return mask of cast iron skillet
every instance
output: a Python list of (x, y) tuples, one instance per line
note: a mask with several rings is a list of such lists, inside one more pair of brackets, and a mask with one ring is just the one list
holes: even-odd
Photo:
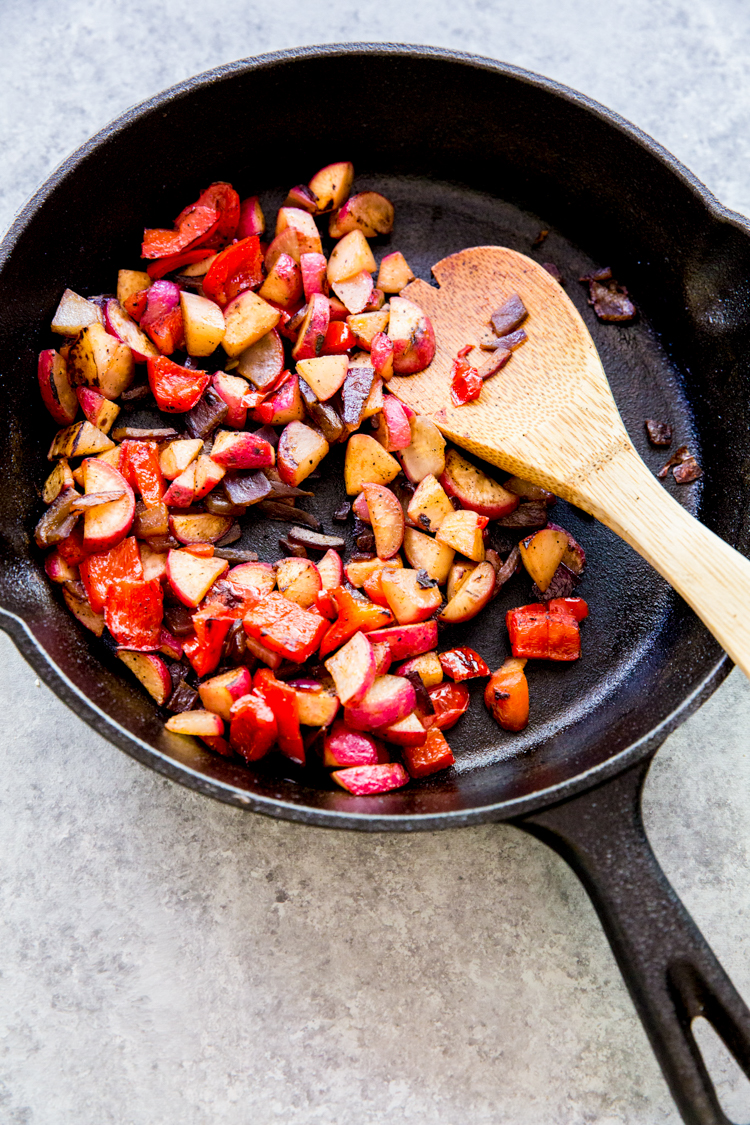
[[(397, 220), (392, 242), (426, 280), (431, 262), (467, 246), (497, 242), (557, 263), (591, 330), (630, 433), (654, 469), (664, 457), (648, 448), (642, 429), (645, 417), (671, 419), (676, 444), (688, 443), (706, 470), (702, 483), (676, 490), (679, 499), (732, 545), (749, 552), (746, 468), (750, 454), (746, 357), (750, 352), (750, 229), (744, 218), (727, 212), (667, 152), (614, 114), (555, 83), (489, 60), (421, 47), (346, 45), (293, 51), (240, 62), (191, 80), (128, 112), (70, 158), (24, 209), (0, 248), (1, 431), (0, 474), (11, 485), (0, 494), (0, 622), (41, 677), (87, 722), (141, 762), (201, 792), (261, 813), (329, 827), (413, 831), (508, 819), (546, 841), (570, 862), (590, 892), (684, 1120), (702, 1125), (726, 1122), (689, 1028), (693, 1016), (704, 1014), (750, 1074), (750, 1014), (660, 871), (643, 832), (638, 804), (645, 774), (660, 742), (725, 678), (731, 664), (691, 611), (639, 557), (607, 530), (563, 503), (554, 517), (582, 541), (589, 555), (589, 575), (579, 589), (592, 608), (584, 629), (584, 658), (575, 667), (532, 669), (533, 722), (520, 737), (500, 733), (478, 701), (451, 734), (457, 769), (379, 798), (355, 798), (277, 761), (246, 770), (164, 730), (156, 709), (104, 648), (76, 625), (46, 581), (32, 539), (51, 430), (35, 388), (35, 352), (51, 343), (44, 329), (65, 286), (86, 294), (112, 290), (116, 267), (135, 267), (142, 226), (165, 225), (212, 180), (229, 179), (243, 195), (260, 192), (268, 213), (280, 204), (289, 186), (332, 159), (353, 159), (359, 187), (378, 187), (395, 200)], [(641, 315), (627, 328), (599, 325), (587, 306), (578, 275), (606, 263), (629, 286)], [(507, 654), (502, 614), (529, 597), (528, 586), (517, 577), (491, 611), (453, 633), (457, 641), (469, 640), (495, 668)], [(343, 485), (339, 471), (325, 474), (311, 507), (327, 523)], [(265, 558), (278, 557), (279, 524), (260, 523), (246, 537)], [(551, 231), (540, 249), (530, 249), (540, 227)]]

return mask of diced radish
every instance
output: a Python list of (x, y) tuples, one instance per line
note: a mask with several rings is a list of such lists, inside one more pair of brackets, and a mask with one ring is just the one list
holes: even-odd
[(110, 299), (105, 304), (105, 321), (108, 332), (130, 348), (135, 362), (144, 363), (150, 357), (156, 357), (160, 354), (158, 349), (155, 345), (123, 308), (119, 300)]
[(391, 309), (388, 330), (388, 334), (393, 343), (394, 350), (393, 357), (394, 369), (397, 374), (406, 375), (413, 374), (425, 369), (433, 359), (435, 351), (435, 336), (433, 327), (429, 318), (417, 304), (402, 297), (395, 296), (389, 301)]
[(69, 610), (79, 621), (97, 637), (101, 637), (105, 626), (104, 616), (93, 611), (87, 598), (82, 584), (77, 582), (65, 583), (62, 589), (63, 597)]
[(428, 652), (413, 658), (401, 665), (395, 670), (396, 674), (404, 675), (408, 672), (418, 672), (426, 689), (439, 684), (443, 681), (444, 673), (436, 652)]
[(88, 421), (103, 433), (108, 434), (121, 408), (89, 387), (82, 387), (78, 386), (75, 393), (82, 410)]
[(203, 441), (198, 438), (195, 439), (182, 439), (171, 442), (160, 453), (160, 468), (163, 476), (169, 480), (174, 480), (179, 477), (198, 456), (203, 448)]
[(251, 691), (252, 685), (252, 678), (246, 666), (240, 667), (214, 677), (201, 683), (198, 689), (201, 701), (206, 710), (213, 712), (228, 722), (231, 717), (230, 710), (235, 701)]
[(204, 513), (179, 514), (170, 516), (170, 530), (172, 535), (182, 543), (186, 544), (207, 543), (215, 543), (228, 532), (233, 522), (231, 516), (221, 516)]
[(483, 562), (485, 557), (485, 551), (482, 533), (487, 522), (487, 517), (478, 515), (474, 511), (462, 510), (449, 513), (441, 522), (436, 535), (437, 540), (447, 545), (475, 562)]
[(542, 593), (546, 591), (568, 547), (568, 540), (565, 532), (548, 527), (523, 540), (519, 545), (522, 563)]
[(170, 550), (167, 559), (167, 578), (173, 592), (182, 603), (191, 607), (197, 607), (214, 582), (228, 567), (226, 560), (215, 558), (198, 558), (184, 550)]
[(375, 538), (376, 550), (379, 558), (388, 559), (396, 555), (402, 544), (404, 532), (404, 517), (402, 507), (395, 495), (387, 488), (379, 484), (365, 483), (363, 489)]
[(316, 293), (310, 297), (305, 315), (300, 326), (296, 342), (292, 350), (292, 355), (296, 363), (300, 360), (314, 358), (320, 355), (323, 348), (330, 317), (329, 302), (325, 295)]
[(249, 595), (260, 597), (272, 592), (276, 584), (276, 573), (272, 564), (263, 562), (249, 562), (240, 564), (230, 569), (225, 578), (241, 596)]
[(370, 735), (363, 732), (350, 730), (343, 721), (337, 721), (326, 735), (324, 741), (323, 764), (328, 767), (349, 767), (380, 764), (388, 762), (389, 757), (385, 749)]
[(401, 252), (394, 252), (387, 255), (382, 259), (378, 273), (377, 286), (387, 294), (398, 294), (415, 276)]
[(278, 590), (288, 599), (306, 609), (315, 604), (318, 594), (323, 587), (318, 569), (310, 559), (289, 557), (276, 564), (276, 578)]
[(334, 681), (339, 699), (345, 707), (361, 702), (374, 683), (376, 674), (376, 663), (371, 644), (363, 633), (358, 632), (341, 648), (323, 663)]
[(165, 728), (171, 732), (199, 737), (215, 737), (222, 736), (224, 732), (224, 723), (220, 716), (206, 710), (195, 710), (175, 714), (165, 724)]
[(340, 707), (338, 696), (332, 691), (321, 689), (312, 691), (295, 687), (298, 714), (300, 725), (316, 727), (327, 727), (333, 722)]
[(117, 652), (117, 656), (130, 670), (142, 684), (158, 705), (163, 706), (167, 701), (173, 690), (171, 676), (164, 662), (159, 656), (120, 648)]
[(258, 468), (274, 465), (276, 460), (274, 448), (265, 440), (247, 432), (237, 433), (229, 431), (219, 431), (215, 439), (210, 455), (212, 460), (226, 468), (236, 469), (249, 468)]
[(317, 467), (329, 450), (329, 444), (319, 432), (300, 422), (295, 421), (288, 424), (280, 436), (278, 447), (278, 470), (283, 482), (293, 486), (299, 486)]
[(353, 496), (359, 494), (366, 483), (385, 485), (393, 481), (400, 471), (399, 463), (373, 438), (364, 434), (356, 433), (351, 435), (347, 444), (344, 470), (345, 486), (348, 495)]
[(425, 653), (437, 647), (437, 625), (435, 621), (426, 621), (418, 623), (394, 627), (383, 628), (369, 633), (368, 638), (372, 643), (385, 642), (389, 645), (393, 660), (399, 660)]
[(371, 360), (376, 374), (386, 382), (390, 381), (394, 374), (393, 361), (393, 343), (385, 332), (380, 331), (371, 339), (370, 350)]
[(328, 279), (335, 291), (335, 285), (339, 282), (349, 280), (362, 273), (372, 274), (377, 268), (372, 252), (363, 233), (359, 230), (354, 230), (343, 236), (333, 249), (328, 262), (327, 273)]
[(74, 422), (78, 409), (78, 400), (67, 373), (67, 365), (62, 356), (53, 349), (48, 349), (39, 353), (38, 366), (38, 379), (43, 401), (48, 411), (59, 425), (67, 426)]
[(352, 729), (375, 730), (380, 727), (389, 726), (403, 718), (416, 708), (416, 698), (413, 685), (407, 680), (399, 676), (385, 675), (376, 679), (361, 701), (345, 708), (345, 720)]
[(495, 570), (489, 562), (482, 562), (473, 569), (441, 612), (440, 620), (451, 623), (458, 623), (466, 621), (476, 616), (492, 598), (495, 586)]
[(439, 585), (444, 584), (448, 579), (455, 555), (453, 548), (441, 543), (429, 536), (410, 527), (406, 527), (404, 533), (404, 552), (411, 567), (416, 570), (424, 570), (428, 577), (435, 579)]
[(421, 746), (427, 738), (427, 732), (417, 716), (412, 713), (399, 721), (387, 727), (379, 729), (378, 733), (384, 740), (404, 747)]
[(246, 290), (234, 299), (224, 311), (225, 333), (222, 342), (224, 349), (230, 357), (237, 357), (269, 333), (279, 321), (281, 314), (280, 310), (273, 307), (251, 290)]
[(52, 320), (51, 331), (66, 336), (74, 337), (91, 324), (103, 324), (103, 317), (101, 309), (95, 304), (80, 296), (70, 289), (65, 289)]
[(318, 293), (327, 294), (326, 272), (327, 262), (325, 256), (321, 253), (303, 253), (300, 258), (300, 264), (305, 300), (309, 301), (313, 294)]
[(88, 385), (99, 391), (103, 396), (113, 401), (130, 385), (134, 372), (134, 360), (130, 348), (108, 333), (102, 324), (94, 323), (83, 330), (73, 343), (67, 356), (67, 371), (72, 385)]
[(45, 571), (50, 580), (57, 583), (75, 582), (78, 578), (78, 568), (69, 564), (60, 554), (57, 549), (53, 549), (45, 558)]
[(400, 452), (400, 458), (406, 475), (412, 483), (418, 484), (430, 474), (439, 479), (445, 468), (445, 440), (435, 424), (430, 419), (420, 415), (410, 418), (411, 436), (411, 444)]
[(354, 169), (351, 162), (341, 162), (326, 165), (313, 176), (308, 185), (311, 192), (316, 196), (318, 201), (317, 205), (318, 213), (322, 213), (332, 209), (336, 210), (343, 205), (350, 193), (354, 175)]
[(331, 776), (340, 786), (355, 795), (363, 796), (386, 792), (403, 786), (408, 783), (409, 778), (401, 764), (397, 763), (354, 767), (333, 772)]
[(226, 328), (224, 316), (220, 307), (207, 297), (183, 290), (180, 295), (180, 306), (184, 328), (185, 348), (189, 355), (199, 357), (211, 355), (223, 340)]
[(404, 569), (384, 569), (381, 575), (381, 586), (389, 606), (400, 625), (408, 625), (424, 621), (442, 604), (442, 595), (437, 585), (424, 585), (421, 581), (419, 571)]
[(277, 329), (273, 329), (244, 351), (239, 357), (236, 373), (253, 383), (257, 388), (262, 390), (270, 387), (284, 369), (284, 356), (283, 345)]
[(408, 505), (407, 514), (413, 522), (414, 526), (430, 532), (437, 532), (445, 519), (454, 514), (455, 510), (443, 488), (433, 475), (429, 474), (420, 482)]
[(368, 239), (389, 233), (393, 229), (394, 215), (394, 206), (385, 196), (373, 191), (364, 191), (351, 196), (330, 219), (329, 233), (332, 238), (339, 238), (351, 231), (360, 230)]
[(265, 221), (258, 197), (252, 196), (242, 201), (240, 209), (240, 217), (235, 237), (239, 240), (255, 235), (261, 236), (265, 230)]
[(323, 589), (328, 590), (334, 589), (342, 583), (343, 579), (343, 565), (340, 555), (332, 549), (329, 549), (321, 559), (317, 562), (317, 567), (321, 580)]
[(84, 463), (84, 469), (87, 493), (103, 493), (117, 491), (123, 493), (123, 498), (88, 509), (84, 515), (84, 548), (90, 553), (107, 551), (126, 536), (133, 522), (135, 511), (135, 499), (133, 491), (122, 475), (115, 468), (96, 458), (89, 458)]
[(314, 219), (309, 213), (299, 208), (287, 207), (281, 207), (278, 212), (275, 231), (277, 235), (290, 228), (295, 232), (301, 253), (322, 253), (322, 248), (320, 235)]
[(342, 387), (348, 371), (348, 359), (346, 355), (332, 355), (298, 360), (297, 371), (311, 388), (320, 402), (324, 402), (330, 398)]

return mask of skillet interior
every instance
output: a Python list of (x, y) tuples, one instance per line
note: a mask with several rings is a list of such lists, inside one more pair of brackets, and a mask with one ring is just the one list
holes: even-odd
[[(643, 560), (608, 530), (562, 502), (552, 516), (584, 543), (590, 569), (579, 590), (592, 609), (584, 630), (584, 660), (570, 668), (540, 667), (531, 671), (532, 723), (521, 737), (501, 733), (477, 701), (449, 737), (459, 760), (456, 770), (386, 796), (366, 799), (309, 785), (278, 758), (250, 772), (164, 731), (155, 708), (112, 658), (75, 623), (48, 587), (30, 534), (40, 511), (39, 487), (48, 469), (45, 457), (53, 427), (39, 403), (34, 377), (36, 352), (50, 343), (44, 327), (66, 285), (86, 294), (110, 290), (118, 266), (133, 267), (143, 221), (163, 226), (212, 179), (230, 179), (243, 195), (260, 191), (267, 215), (281, 203), (287, 186), (330, 159), (352, 158), (359, 187), (381, 189), (396, 202), (396, 231), (376, 249), (400, 248), (418, 274), (428, 280), (432, 262), (465, 246), (497, 242), (527, 252), (541, 226), (552, 231), (534, 257), (557, 263), (593, 334), (626, 424), (648, 465), (658, 467), (664, 455), (649, 449), (642, 429), (644, 417), (668, 417), (675, 425), (675, 444), (688, 443), (707, 471), (703, 483), (674, 491), (711, 529), (746, 549), (748, 428), (745, 367), (750, 259), (746, 232), (708, 205), (694, 185), (645, 141), (578, 97), (514, 70), (441, 52), (376, 48), (298, 52), (225, 69), (135, 110), (71, 161), (26, 209), (6, 241), (0, 285), (0, 325), (3, 340), (2, 403), (8, 440), (0, 451), (5, 478), (13, 483), (0, 497), (2, 605), (25, 622), (26, 630), (8, 622), (27, 657), (80, 714), (130, 753), (185, 784), (260, 811), (322, 823), (371, 828), (427, 828), (512, 815), (608, 772), (650, 747), (726, 673), (729, 664), (695, 617)], [(577, 276), (601, 264), (611, 264), (642, 310), (639, 322), (629, 327), (600, 326), (589, 310)], [(529, 581), (518, 575), (490, 610), (451, 635), (473, 645), (496, 667), (507, 654), (504, 609), (529, 599)], [(316, 484), (317, 497), (306, 503), (326, 524), (343, 488), (338, 471)], [(276, 558), (282, 525), (265, 522), (250, 528), (245, 538), (264, 558)], [(337, 93), (330, 105), (309, 92), (328, 89)]]

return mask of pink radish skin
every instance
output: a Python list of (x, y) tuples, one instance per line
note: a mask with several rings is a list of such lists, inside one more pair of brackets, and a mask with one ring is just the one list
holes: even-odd
[(84, 517), (84, 549), (89, 553), (99, 553), (107, 551), (121, 541), (127, 534), (133, 522), (135, 511), (135, 500), (133, 491), (122, 475), (112, 466), (96, 458), (88, 458), (83, 462), (87, 493), (99, 493), (113, 491), (125, 492), (122, 498), (87, 510)]
[(327, 294), (326, 273), (327, 262), (324, 255), (314, 252), (307, 252), (300, 255), (300, 263), (305, 301), (309, 301), (312, 295), (316, 293)]
[(383, 764), (389, 762), (389, 754), (371, 735), (349, 729), (343, 721), (336, 721), (325, 736), (323, 762), (324, 766), (336, 768)]
[(372, 795), (389, 791), (403, 786), (409, 782), (409, 776), (399, 763), (386, 764), (354, 767), (333, 772), (331, 776), (342, 788), (355, 795), (360, 796)]
[(376, 660), (370, 643), (364, 634), (358, 632), (337, 652), (323, 663), (334, 681), (337, 693), (342, 704), (350, 707), (361, 702), (375, 682), (376, 674)]
[(384, 397), (383, 413), (387, 428), (387, 442), (386, 449), (390, 452), (405, 449), (411, 444), (411, 429), (406, 412), (400, 401), (391, 395)]
[(69, 380), (65, 360), (53, 349), (48, 349), (39, 353), (38, 364), (38, 379), (44, 404), (53, 418), (59, 425), (68, 426), (74, 422), (78, 409), (78, 400)]
[(426, 621), (409, 625), (389, 627), (368, 633), (368, 638), (372, 644), (383, 642), (388, 643), (393, 660), (400, 660), (419, 655), (437, 647), (438, 635), (436, 621)]
[(241, 595), (260, 597), (273, 591), (276, 584), (276, 573), (272, 564), (263, 562), (249, 562), (240, 564), (234, 567), (227, 573), (226, 578), (235, 591)]
[(222, 736), (224, 732), (224, 723), (220, 716), (205, 710), (196, 710), (177, 714), (171, 717), (165, 724), (165, 728), (171, 732), (199, 737), (215, 737)]
[(332, 549), (329, 549), (319, 561), (317, 567), (321, 580), (323, 589), (328, 590), (334, 589), (342, 584), (344, 574), (342, 561), (340, 555)]
[(172, 683), (170, 674), (163, 660), (158, 656), (130, 650), (118, 648), (117, 653), (118, 658), (126, 665), (161, 707), (165, 704), (172, 692)]
[(370, 731), (396, 723), (416, 708), (416, 697), (413, 685), (407, 680), (401, 677), (386, 675), (377, 678), (361, 702), (345, 708), (345, 721), (353, 729)]
[(247, 668), (242, 666), (234, 670), (213, 677), (201, 683), (198, 689), (201, 701), (205, 709), (219, 715), (226, 721), (230, 720), (230, 711), (234, 702), (251, 691), (252, 687), (252, 678)]
[(105, 325), (108, 332), (130, 348), (136, 363), (145, 363), (149, 357), (158, 357), (160, 353), (158, 349), (139, 327), (137, 323), (128, 315), (116, 299), (109, 299), (104, 307)]
[(364, 492), (361, 492), (352, 503), (352, 513), (364, 523), (371, 524), (371, 519), (366, 497)]

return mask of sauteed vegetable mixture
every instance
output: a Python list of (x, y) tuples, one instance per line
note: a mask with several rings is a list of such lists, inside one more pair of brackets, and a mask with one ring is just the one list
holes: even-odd
[[(42, 490), (46, 509), (35, 530), (49, 576), (75, 617), (98, 637), (110, 640), (121, 662), (167, 713), (167, 730), (200, 738), (215, 752), (254, 762), (275, 750), (303, 767), (313, 754), (338, 784), (356, 795), (383, 792), (450, 767), (455, 760), (445, 736), (471, 705), (465, 680), (486, 679), (484, 702), (503, 729), (523, 730), (529, 715), (528, 660), (574, 661), (581, 655), (580, 627), (588, 606), (573, 594), (585, 566), (585, 552), (569, 533), (547, 518), (555, 496), (516, 477), (500, 483), (446, 442), (430, 418), (418, 416), (387, 390), (391, 377), (422, 372), (434, 358), (435, 336), (430, 319), (405, 293), (414, 274), (398, 250), (376, 260), (370, 243), (394, 230), (394, 205), (377, 191), (352, 192), (355, 169), (348, 162), (323, 167), (308, 184), (293, 187), (268, 233), (258, 196), (242, 200), (230, 183), (213, 183), (175, 219), (173, 229), (146, 229), (141, 249), (144, 270), (119, 269), (116, 295), (85, 298), (66, 289), (50, 327), (64, 342), (38, 356), (41, 397), (60, 428), (48, 454), (55, 465)], [(482, 341), (468, 341), (456, 359), (451, 396), (456, 405), (475, 400), (534, 331), (520, 296), (509, 292)], [(450, 645), (450, 627), (487, 611), (504, 584), (524, 570), (534, 580), (530, 599), (506, 614), (512, 657), (493, 673), (479, 652)], [(331, 515), (332, 521), (352, 521), (357, 550), (344, 559), (345, 538), (324, 529), (304, 507), (332, 445), (345, 445), (344, 485), (349, 501)], [(275, 565), (234, 546), (257, 515), (288, 524)], [(155, 428), (126, 424), (132, 407), (157, 409), (163, 416)], [(492, 532), (523, 537), (509, 550), (494, 550)]]

